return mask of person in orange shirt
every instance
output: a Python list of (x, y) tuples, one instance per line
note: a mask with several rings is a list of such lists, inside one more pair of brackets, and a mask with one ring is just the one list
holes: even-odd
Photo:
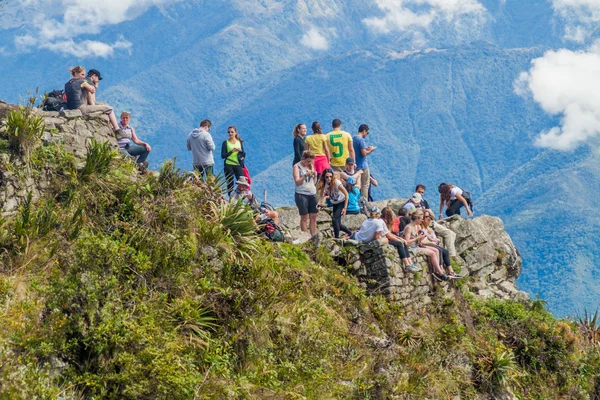
[(340, 172), (344, 170), (346, 158), (350, 157), (355, 158), (355, 155), (352, 136), (349, 133), (342, 130), (342, 124), (341, 120), (336, 118), (332, 122), (332, 127), (333, 131), (326, 134), (327, 142), (331, 156), (330, 160), (330, 164), (333, 170)]

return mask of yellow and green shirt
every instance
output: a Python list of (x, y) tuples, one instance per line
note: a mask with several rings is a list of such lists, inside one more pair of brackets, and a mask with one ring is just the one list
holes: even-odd
[(238, 154), (240, 153), (236, 152), (231, 151), (235, 148), (240, 149), (241, 151), (242, 147), (240, 141), (236, 141), (233, 145), (229, 140), (226, 140), (227, 152), (232, 152), (232, 153), (226, 158), (225, 163), (229, 165), (239, 165)]
[(322, 156), (326, 154), (323, 148), (323, 143), (327, 143), (327, 137), (323, 134), (312, 134), (307, 136), (306, 135), (305, 143), (308, 144), (308, 149), (313, 152), (317, 156)]
[(327, 139), (331, 157), (330, 165), (333, 167), (338, 167), (345, 166), (346, 159), (349, 157), (349, 148), (353, 145), (352, 140), (353, 142), (352, 136), (348, 132), (342, 131), (332, 131), (325, 135)]

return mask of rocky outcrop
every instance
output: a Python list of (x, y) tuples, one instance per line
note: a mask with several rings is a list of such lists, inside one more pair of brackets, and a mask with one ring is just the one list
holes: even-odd
[[(89, 145), (92, 139), (102, 142), (108, 141), (116, 146), (116, 141), (106, 115), (99, 113), (83, 116), (79, 110), (69, 110), (58, 112), (45, 112), (38, 109), (34, 109), (35, 114), (43, 116), (45, 127), (39, 146), (60, 145), (65, 152), (74, 156), (76, 160), (84, 160)], [(9, 215), (15, 212), (21, 202), (31, 193), (34, 201), (40, 197), (53, 185), (54, 171), (28, 163), (13, 153), (5, 152), (0, 147), (0, 214)], [(4, 103), (0, 103), (0, 140), (6, 139), (7, 125), (6, 117), (10, 111), (18, 107)]]
[[(439, 282), (433, 279), (428, 260), (421, 256), (413, 258), (422, 268), (422, 272), (416, 274), (405, 272), (395, 249), (391, 246), (377, 241), (367, 244), (362, 244), (352, 240), (338, 240), (330, 238), (330, 216), (322, 210), (318, 215), (319, 226), (324, 230), (320, 235), (319, 245), (324, 246), (335, 261), (357, 276), (362, 286), (372, 293), (381, 293), (393, 301), (401, 303), (407, 312), (420, 312), (437, 297), (453, 297), (460, 291), (467, 291), (480, 298), (525, 299), (530, 296), (518, 289), (515, 282), (521, 272), (522, 260), (502, 222), (499, 218), (484, 215), (471, 219), (456, 217), (446, 219), (442, 223), (457, 234), (455, 244), (459, 258), (455, 268), (463, 278), (446, 282)], [(288, 227), (294, 241), (303, 242), (308, 236), (298, 232), (299, 217), (295, 207), (288, 207), (278, 210), (282, 220)], [(358, 229), (367, 216), (345, 216), (343, 222), (352, 230)], [(405, 202), (401, 198), (376, 202), (379, 207), (391, 206), (394, 211)]]

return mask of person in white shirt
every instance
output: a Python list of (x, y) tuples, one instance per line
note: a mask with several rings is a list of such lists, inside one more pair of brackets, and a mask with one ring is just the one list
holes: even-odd
[(441, 183), (438, 188), (440, 195), (440, 211), (438, 219), (442, 219), (444, 206), (446, 207), (446, 216), (450, 217), (454, 215), (460, 215), (460, 209), (464, 206), (469, 217), (473, 215), (470, 205), (472, 206), (470, 193), (463, 190), (456, 186), (451, 184)]

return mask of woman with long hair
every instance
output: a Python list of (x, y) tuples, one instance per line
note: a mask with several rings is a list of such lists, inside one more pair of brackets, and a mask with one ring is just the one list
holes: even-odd
[(438, 219), (442, 219), (444, 206), (446, 206), (446, 214), (448, 218), (454, 215), (460, 215), (460, 209), (464, 206), (469, 217), (473, 215), (470, 205), (472, 206), (470, 193), (465, 191), (454, 185), (445, 183), (441, 183), (438, 187), (438, 191), (440, 194), (440, 211)]
[(424, 214), (422, 209), (416, 209), (411, 215), (411, 222), (404, 228), (404, 238), (406, 243), (410, 248), (413, 254), (427, 256), (433, 268), (433, 277), (439, 281), (445, 281), (449, 279), (440, 266), (439, 261), (439, 255), (437, 250), (430, 247), (426, 247), (421, 243), (426, 236), (426, 235), (421, 226)]
[(293, 165), (293, 177), (295, 184), (295, 202), (300, 214), (300, 229), (304, 232), (309, 231), (312, 237), (317, 233), (317, 225), (316, 223), (318, 210), (317, 207), (317, 199), (315, 182), (317, 173), (314, 169), (314, 163), (315, 155), (310, 151), (304, 151), (300, 162)]
[(404, 270), (413, 273), (418, 272), (422, 269), (415, 264), (411, 259), (410, 252), (405, 239), (402, 238), (389, 231), (393, 230), (394, 222), (394, 217), (392, 209), (390, 207), (386, 207), (381, 210), (381, 218), (385, 223), (388, 230), (386, 237), (388, 239), (388, 243), (396, 248), (400, 258), (404, 266)]
[(323, 171), (330, 168), (329, 159), (330, 161), (330, 154), (327, 139), (321, 128), (320, 122), (316, 121), (312, 123), (312, 129), (313, 133), (305, 138), (305, 149), (312, 151), (315, 155), (315, 169), (318, 175), (319, 179)]
[(348, 199), (347, 214), (356, 215), (360, 213), (360, 205), (359, 203), (361, 196), (359, 189), (355, 186), (357, 182), (355, 177), (349, 176), (346, 180), (346, 188), (348, 195)]
[(227, 184), (227, 191), (230, 198), (234, 188), (234, 176), (236, 180), (240, 177), (244, 176), (243, 167), (244, 166), (245, 154), (243, 144), (243, 140), (241, 139), (235, 126), (229, 126), (227, 130), (228, 135), (228, 139), (222, 143), (221, 156), (224, 161), (224, 172)]
[(323, 173), (317, 187), (317, 193), (319, 197), (319, 204), (324, 203), (328, 198), (333, 205), (332, 222), (335, 238), (339, 238), (340, 231), (345, 232), (349, 237), (352, 232), (345, 226), (341, 222), (342, 218), (346, 213), (348, 202), (348, 194), (340, 178), (340, 174), (337, 172), (334, 173), (331, 169), (326, 169)]
[(421, 226), (426, 236), (421, 243), (425, 246), (431, 247), (437, 249), (439, 253), (440, 264), (448, 271), (448, 277), (454, 279), (458, 279), (461, 277), (456, 274), (452, 267), (449, 250), (441, 246), (441, 240), (437, 236), (435, 231), (432, 226), (434, 222), (435, 218), (434, 212), (430, 210), (425, 210)]
[(293, 138), (293, 142), (294, 156), (293, 165), (294, 165), (301, 161), (303, 152), (305, 151), (305, 140), (307, 129), (305, 124), (300, 123), (295, 126), (292, 134)]

